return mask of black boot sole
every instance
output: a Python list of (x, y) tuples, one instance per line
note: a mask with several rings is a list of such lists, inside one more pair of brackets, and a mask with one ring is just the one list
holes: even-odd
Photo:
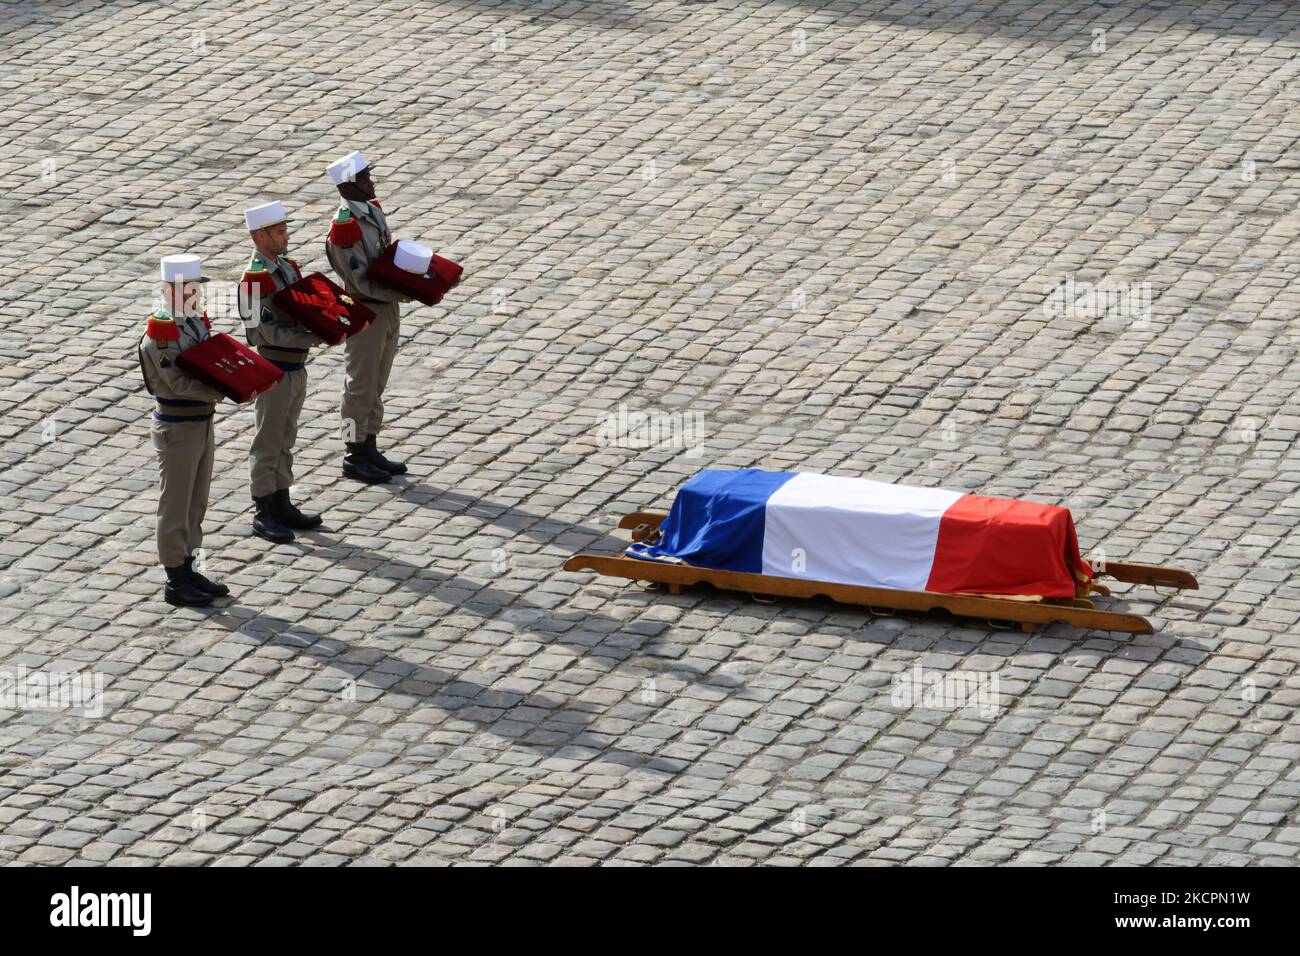
[(344, 477), (362, 482), (368, 484), (377, 484), (386, 483), (391, 480), (392, 475), (386, 472), (381, 475), (373, 475), (368, 477), (356, 470), (351, 466), (344, 464), (342, 471)]
[(164, 598), (167, 603), (173, 606), (180, 607), (206, 607), (210, 605), (215, 598), (209, 594), (206, 600), (200, 600), (186, 601), (171, 595), (165, 593)]
[(287, 536), (281, 535), (273, 535), (272, 533), (253, 527), (253, 534), (270, 542), (276, 544), (286, 544), (291, 543), (295, 540), (295, 536), (291, 532)]

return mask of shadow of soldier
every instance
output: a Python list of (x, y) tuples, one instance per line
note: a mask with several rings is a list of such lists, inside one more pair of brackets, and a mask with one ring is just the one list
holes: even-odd
[[(428, 616), (473, 615), (503, 634), (513, 630), (544, 645), (575, 650), (574, 669), (586, 672), (567, 683), (586, 687), (616, 670), (632, 680), (653, 681), (650, 701), (637, 698), (636, 688), (625, 689), (615, 733), (595, 729), (590, 724), (609, 713), (608, 697), (600, 704), (535, 690), (504, 689), (493, 685), (528, 666), (529, 657), (515, 657), (492, 682), (481, 682), (482, 674), (415, 663), (376, 648), (350, 645), (309, 625), (280, 617), (271, 611), (232, 603), (199, 612), (221, 627), (264, 644), (285, 647), (321, 662), (336, 688), (320, 677), (312, 689), (338, 692), (352, 686), (358, 702), (388, 700), (404, 695), (476, 726), (476, 734), (492, 735), (538, 752), (578, 760), (595, 760), (673, 774), (688, 767), (685, 761), (657, 755), (655, 751), (671, 744), (678, 734), (652, 741), (635, 735), (636, 723), (649, 721), (678, 688), (690, 686), (692, 699), (709, 703), (720, 702), (745, 685), (726, 674), (710, 674), (717, 662), (684, 662), (646, 650), (668, 627), (666, 622), (634, 620), (652, 596), (632, 589), (628, 621), (600, 611), (564, 607), (564, 593), (536, 590), (537, 599), (455, 572), (439, 570), (431, 556), (425, 566), (316, 531), (301, 532), (300, 553), (366, 578), (382, 580), (415, 594), (416, 604), (408, 606), (406, 620), (374, 625), (379, 636), (423, 633)], [(568, 523), (464, 494), (417, 485), (405, 487), (440, 511), (473, 519), (567, 549), (607, 537), (595, 527)], [(616, 743), (627, 734), (647, 749), (643, 752)], [(556, 672), (556, 681), (565, 681), (566, 664)], [(479, 746), (467, 737), (462, 746)], [(531, 589), (535, 580), (520, 582)]]
[(400, 477), (394, 480), (398, 499), (446, 514), (477, 518), (503, 530), (524, 535), (534, 540), (567, 548), (573, 546), (582, 547), (607, 537), (614, 526), (603, 528), (585, 524), (577, 524), (558, 517), (530, 512), (510, 504), (496, 502), (460, 492), (434, 487), (418, 481), (405, 481)]
[[(334, 565), (373, 575), (486, 620), (501, 615), (502, 620), (547, 643), (563, 645), (622, 662), (643, 651), (645, 645), (669, 629), (667, 622), (625, 621), (593, 609), (565, 609), (561, 592), (537, 591), (551, 600), (550, 604), (464, 576), (423, 565), (371, 550), (353, 542), (340, 541), (318, 531), (298, 534), (312, 546), (303, 550)], [(611, 528), (604, 529), (535, 513), (507, 504), (397, 478), (398, 498), (450, 515), (469, 518), (559, 549), (555, 564), (557, 573), (564, 558), (596, 542), (608, 539)], [(710, 684), (733, 692), (744, 685), (725, 674), (710, 675), (707, 669), (680, 663), (667, 663), (652, 675), (679, 678), (698, 685)], [(621, 596), (635, 613), (656, 601), (653, 592), (630, 586)]]
[[(335, 541), (317, 533), (311, 539), (327, 548), (313, 553), (337, 568), (344, 568), (386, 581), (448, 606), (446, 611), (471, 613), (486, 622), (496, 619), (544, 644), (574, 648), (593, 666), (605, 660), (609, 669), (624, 665), (638, 655), (647, 655), (647, 647), (670, 628), (667, 622), (620, 619), (600, 611), (562, 607), (563, 595), (554, 594), (552, 604), (538, 603), (523, 594), (499, 588), (487, 582), (417, 564), (386, 554), (373, 552), (357, 544)], [(638, 677), (674, 680), (701, 686), (711, 686), (726, 694), (743, 688), (743, 684), (728, 675), (710, 673), (716, 662), (708, 661), (706, 667), (653, 655), (636, 666)], [(648, 605), (653, 599), (649, 592), (630, 591), (631, 596), (643, 598), (632, 605), (632, 610)]]
[[(532, 693), (495, 688), (457, 671), (417, 664), (374, 648), (357, 648), (300, 623), (238, 606), (207, 609), (201, 616), (221, 627), (265, 646), (282, 647), (320, 661), (324, 672), (306, 686), (339, 694), (339, 705), (361, 711), (371, 703), (401, 695), (421, 705), (445, 711), (448, 722), (464, 722), (476, 728), (457, 743), (444, 744), (449, 752), (463, 746), (491, 750), (517, 745), (544, 755), (579, 760), (597, 760), (637, 770), (646, 769), (675, 774), (687, 768), (690, 762), (625, 748), (615, 743), (624, 734), (600, 731), (592, 725), (605, 714), (609, 706), (544, 692)], [(626, 722), (637, 716), (650, 717), (657, 708), (655, 704), (631, 701), (619, 706)], [(456, 729), (432, 724), (429, 732), (456, 735)]]

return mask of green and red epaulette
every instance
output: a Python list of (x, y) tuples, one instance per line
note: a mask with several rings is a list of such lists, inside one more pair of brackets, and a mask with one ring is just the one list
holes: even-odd
[(173, 319), (167, 314), (153, 313), (149, 316), (145, 335), (153, 341), (162, 342), (180, 341), (180, 331)]
[(339, 210), (331, 224), (328, 239), (330, 244), (340, 247), (348, 247), (361, 241), (363, 237), (361, 227), (347, 208), (343, 207)]
[(255, 288), (259, 296), (271, 297), (276, 291), (275, 281), (260, 256), (254, 255), (241, 280), (241, 285), (245, 287), (247, 295), (251, 295)]

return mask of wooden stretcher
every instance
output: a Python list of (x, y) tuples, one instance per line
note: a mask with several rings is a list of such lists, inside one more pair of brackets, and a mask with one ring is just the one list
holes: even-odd
[[(982, 596), (864, 587), (761, 574), (727, 571), (652, 561), (623, 556), (581, 553), (567, 560), (563, 569), (573, 571), (590, 570), (602, 575), (654, 582), (676, 595), (683, 587), (706, 583), (718, 589), (750, 593), (756, 599), (769, 604), (778, 597), (809, 599), (822, 596), (838, 603), (866, 606), (872, 613), (887, 615), (895, 611), (927, 612), (942, 609), (956, 616), (982, 619), (994, 626), (1006, 629), (1017, 624), (1027, 633), (1039, 626), (1059, 621), (1079, 627), (1136, 634), (1154, 633), (1150, 622), (1138, 615), (1097, 609), (1088, 596), (1031, 601)], [(1195, 576), (1181, 569), (1133, 563), (1108, 562), (1096, 575), (1123, 582), (1179, 589), (1197, 589)], [(654, 541), (667, 514), (658, 512), (638, 512), (622, 517), (618, 527), (631, 530), (633, 542)], [(1093, 580), (1089, 592), (1109, 596), (1110, 590)]]

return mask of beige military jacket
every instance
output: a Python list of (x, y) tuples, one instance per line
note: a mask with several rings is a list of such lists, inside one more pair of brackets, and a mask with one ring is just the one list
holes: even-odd
[(226, 397), (222, 393), (206, 385), (179, 369), (174, 362), (181, 352), (207, 339), (211, 335), (206, 316), (173, 318), (167, 311), (161, 309), (150, 315), (146, 332), (139, 344), (138, 353), (146, 389), (157, 398), (166, 401), (193, 401), (207, 403), (218, 403)]
[(332, 223), (326, 243), (327, 258), (348, 292), (363, 298), (389, 303), (403, 303), (412, 301), (409, 297), (368, 280), (365, 275), (367, 267), (386, 250), (392, 239), (383, 211), (376, 201), (364, 202), (345, 200)]
[(240, 300), (241, 315), (244, 321), (248, 340), (251, 345), (297, 350), (323, 345), (323, 340), (273, 305), (273, 294), (303, 277), (296, 261), (286, 256), (279, 257), (271, 264), (260, 254), (254, 253), (242, 281), (247, 288), (258, 292), (259, 297), (257, 322), (253, 323), (249, 300), (243, 295)]

